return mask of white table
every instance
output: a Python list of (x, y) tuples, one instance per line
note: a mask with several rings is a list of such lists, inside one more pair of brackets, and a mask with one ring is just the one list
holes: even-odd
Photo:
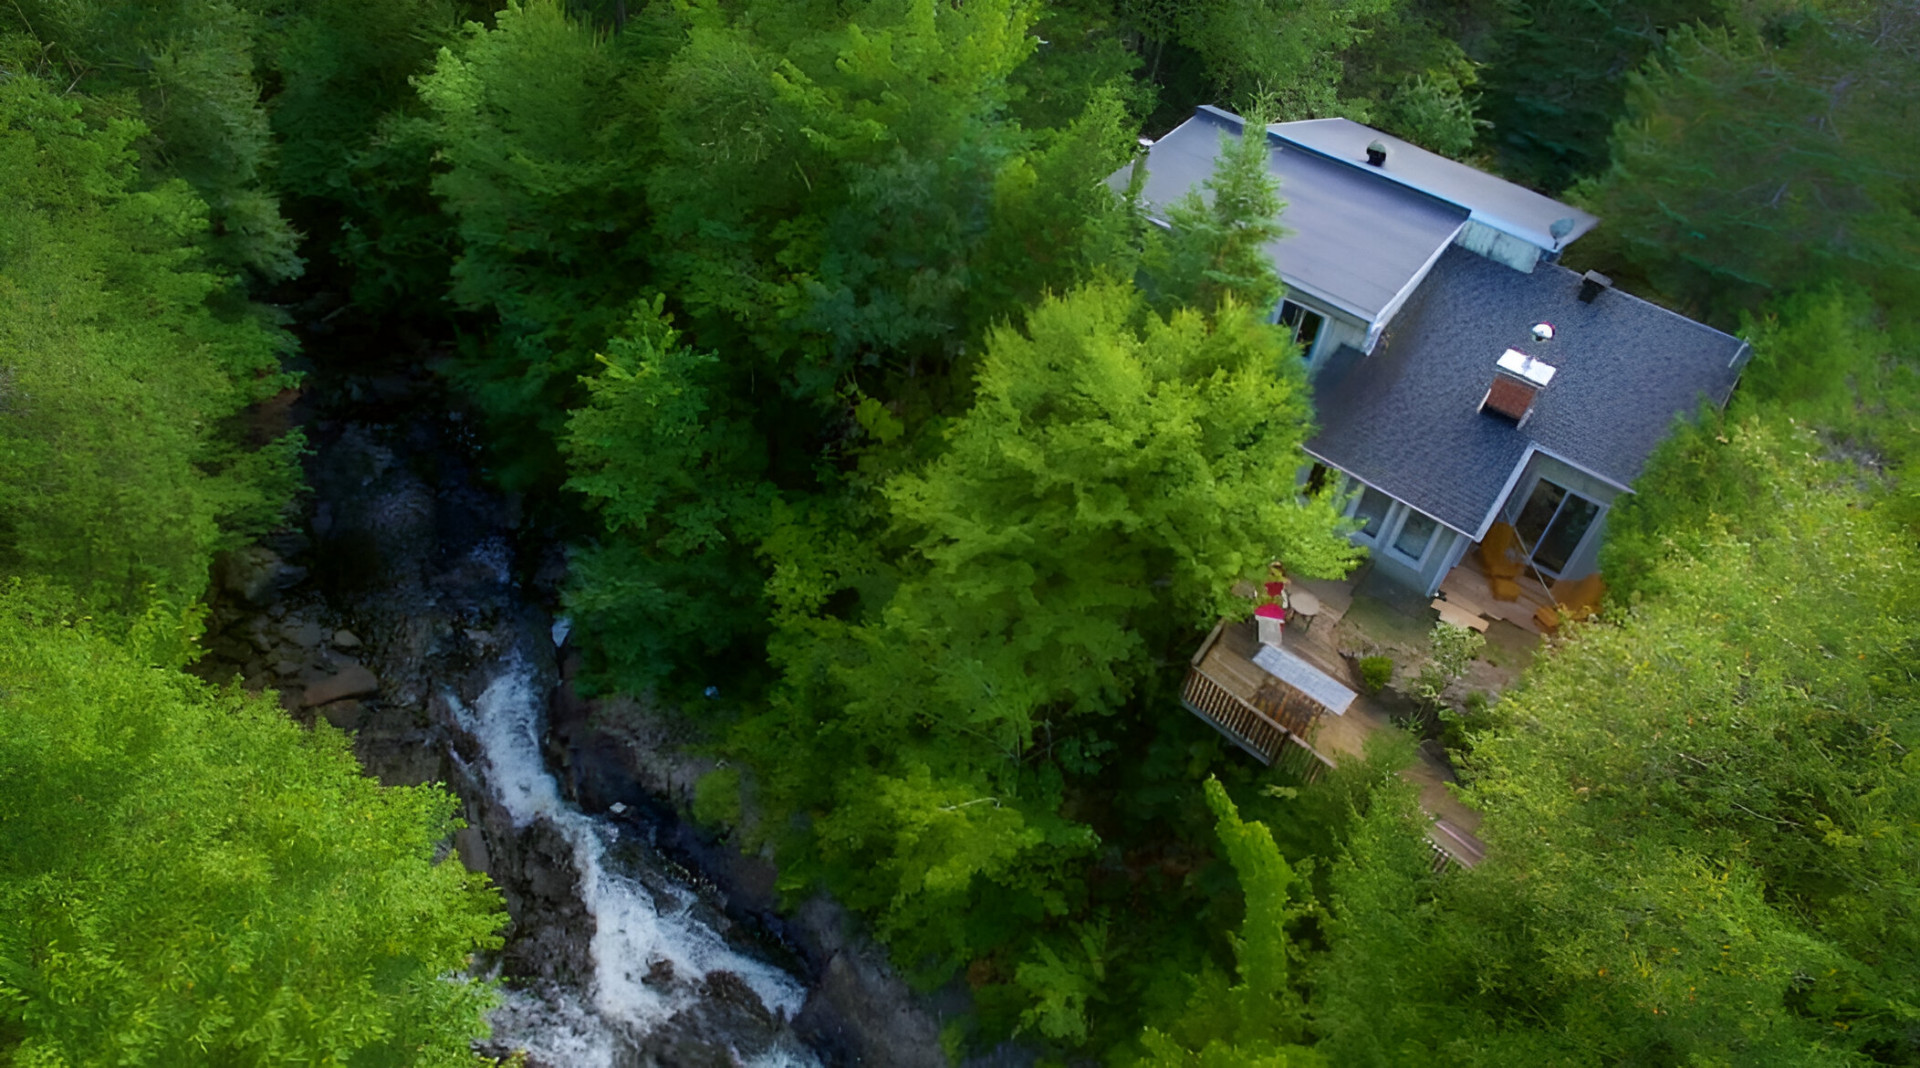
[(1309, 632), (1314, 618), (1321, 612), (1322, 606), (1316, 595), (1306, 591), (1295, 589), (1288, 592), (1288, 604), (1291, 615), (1302, 620), (1302, 632)]

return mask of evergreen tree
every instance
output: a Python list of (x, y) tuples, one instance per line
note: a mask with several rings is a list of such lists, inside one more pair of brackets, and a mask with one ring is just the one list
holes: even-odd
[(1899, 305), (1920, 292), (1914, 265), (1920, 229), (1909, 191), (1920, 174), (1920, 147), (1902, 132), (1918, 101), (1912, 56), (1920, 28), (1894, 5), (1869, 5), (1862, 9), (1810, 10), (1750, 27), (1676, 30), (1666, 51), (1630, 81), (1628, 115), (1615, 131), (1611, 168), (1577, 187), (1574, 198), (1610, 220), (1582, 254), (1621, 263), (1679, 304), (1729, 317), (1782, 290), (1839, 276), (1875, 289)]

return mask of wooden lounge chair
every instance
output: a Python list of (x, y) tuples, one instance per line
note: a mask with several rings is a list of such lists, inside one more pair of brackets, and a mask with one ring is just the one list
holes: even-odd
[(1522, 590), (1516, 581), (1525, 566), (1525, 557), (1515, 528), (1503, 521), (1492, 525), (1478, 548), (1479, 557), (1488, 579), (1489, 591), (1494, 598), (1504, 601), (1516, 601)]
[(1563, 579), (1555, 583), (1551, 590), (1554, 606), (1539, 608), (1533, 618), (1547, 634), (1554, 634), (1560, 624), (1562, 610), (1572, 619), (1586, 619), (1596, 614), (1605, 593), (1605, 584), (1597, 572), (1576, 580)]

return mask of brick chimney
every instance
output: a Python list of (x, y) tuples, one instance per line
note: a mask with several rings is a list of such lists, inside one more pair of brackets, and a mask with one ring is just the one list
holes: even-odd
[(1523, 425), (1532, 412), (1537, 396), (1551, 381), (1556, 371), (1554, 367), (1509, 347), (1499, 358), (1493, 380), (1478, 410), (1510, 418), (1518, 425)]

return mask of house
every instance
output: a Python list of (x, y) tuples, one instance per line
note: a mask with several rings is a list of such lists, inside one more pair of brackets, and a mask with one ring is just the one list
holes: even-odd
[[(1599, 224), (1585, 212), (1348, 120), (1318, 119), (1269, 125), (1270, 167), (1282, 185), (1284, 235), (1268, 246), (1288, 293), (1272, 314), (1301, 344), (1321, 429), (1308, 443), (1314, 483), (1337, 477), (1352, 493), (1348, 514), (1360, 525), (1353, 537), (1370, 548), (1376, 573), (1431, 596), (1497, 522), (1514, 527), (1529, 577), (1543, 584), (1593, 573), (1608, 512), (1677, 420), (1727, 401), (1750, 352), (1743, 341), (1613, 288), (1605, 277), (1558, 266), (1563, 249)], [(1192, 118), (1147, 148), (1142, 196), (1152, 217), (1210, 176), (1224, 135), (1241, 137), (1245, 121), (1218, 108), (1200, 107)], [(1117, 189), (1129, 181), (1131, 168), (1113, 176)]]

